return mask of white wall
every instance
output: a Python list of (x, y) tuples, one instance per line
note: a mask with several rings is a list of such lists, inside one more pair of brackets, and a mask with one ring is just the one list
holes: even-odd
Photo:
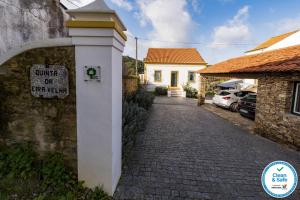
[(300, 31), (299, 31), (295, 33), (286, 38), (279, 42), (265, 49), (265, 51), (275, 50), (276, 49), (283, 48), (291, 46), (298, 45), (300, 44)]
[[(71, 28), (69, 30), (76, 52), (76, 76), (77, 122), (78, 164), (78, 178), (85, 181), (87, 187), (103, 186), (104, 190), (111, 195), (114, 193), (121, 174), (122, 158), (122, 66), (122, 54), (124, 46), (124, 41), (117, 32), (112, 29)], [(101, 66), (101, 82), (93, 81), (84, 82), (84, 66)]]
[(268, 51), (274, 50), (287, 47), (296, 45), (300, 45), (300, 31), (299, 31), (295, 33), (282, 40), (267, 48), (254, 51), (246, 53), (246, 55), (251, 55), (261, 53)]
[[(111, 84), (111, 47), (102, 47), (76, 46), (76, 80), (77, 112), (77, 127), (78, 159), (78, 175), (80, 180), (85, 180), (87, 186), (92, 187), (105, 183), (104, 189), (111, 192), (112, 188), (107, 187), (113, 183), (111, 177), (112, 173), (111, 165), (112, 161), (112, 151), (111, 147), (112, 141), (112, 111), (110, 106), (112, 101)], [(84, 67), (85, 65), (101, 66), (102, 78), (101, 83), (97, 82), (84, 82)]]
[(117, 186), (119, 179), (121, 175), (122, 159), (122, 122), (122, 55), (119, 49), (113, 48), (112, 51), (112, 70), (113, 70), (111, 79), (112, 81), (112, 137), (112, 187), (114, 191)]
[[(148, 90), (152, 91), (158, 86), (164, 86), (166, 87), (171, 86), (171, 72), (173, 71), (177, 71), (178, 73), (178, 87), (180, 87), (188, 82), (188, 72), (190, 71), (197, 72), (197, 71), (206, 67), (205, 65), (183, 65), (163, 64), (145, 64), (145, 78), (147, 82), (148, 86)], [(162, 80), (161, 82), (155, 82), (154, 79), (154, 74), (156, 70), (161, 70)], [(196, 73), (196, 80), (195, 82), (191, 82), (190, 85), (196, 89), (199, 89), (199, 75), (200, 74)]]

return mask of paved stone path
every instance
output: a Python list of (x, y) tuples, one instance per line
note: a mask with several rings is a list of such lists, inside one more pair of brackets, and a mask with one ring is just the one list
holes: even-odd
[(252, 133), (254, 133), (254, 121), (245, 117), (243, 117), (237, 112), (231, 112), (230, 110), (215, 106), (216, 105), (210, 104), (206, 104), (201, 107), (217, 115), (222, 118), (223, 118), (240, 127), (243, 129), (245, 129)]
[[(266, 199), (271, 199), (262, 189), (260, 181), (261, 173), (267, 164), (275, 160), (283, 160), (292, 163), (300, 175), (300, 153), (292, 150), (261, 137), (253, 135), (210, 112), (200, 107), (195, 106), (197, 102), (178, 98), (157, 98), (151, 112), (146, 131), (140, 134), (134, 151), (128, 165), (124, 170), (114, 197), (116, 199), (156, 199), (160, 200), (167, 199), (239, 199), (244, 200), (251, 199), (255, 200)], [(289, 199), (300, 199), (299, 184), (296, 191)]]

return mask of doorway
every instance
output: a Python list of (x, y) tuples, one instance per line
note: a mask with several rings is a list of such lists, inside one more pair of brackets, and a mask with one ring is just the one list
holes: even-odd
[(176, 71), (172, 71), (171, 74), (171, 87), (177, 87), (178, 83), (178, 72)]

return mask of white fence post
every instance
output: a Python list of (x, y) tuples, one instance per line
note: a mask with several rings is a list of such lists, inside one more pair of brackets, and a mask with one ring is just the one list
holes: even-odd
[(77, 123), (78, 173), (78, 178), (84, 181), (88, 187), (103, 186), (104, 190), (112, 195), (114, 192), (121, 174), (122, 146), (122, 54), (124, 48), (126, 37), (124, 33), (126, 29), (116, 13), (107, 6), (103, 0), (97, 0), (90, 5), (74, 10), (67, 11), (74, 18), (66, 23), (72, 40), (75, 46), (76, 60), (76, 79)]

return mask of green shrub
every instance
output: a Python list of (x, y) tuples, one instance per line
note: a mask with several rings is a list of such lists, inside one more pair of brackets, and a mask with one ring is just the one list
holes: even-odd
[(17, 144), (10, 147), (0, 147), (0, 199), (10, 199), (27, 200), (31, 199), (36, 200), (72, 200), (76, 199), (85, 200), (106, 200), (111, 199), (102, 189), (98, 187), (93, 190), (85, 187), (83, 182), (78, 182), (76, 177), (64, 164), (63, 155), (58, 153), (49, 154), (42, 160), (38, 160), (37, 156), (34, 152), (32, 146), (28, 144)]
[(197, 98), (198, 93), (197, 89), (196, 89), (192, 87), (191, 87), (189, 83), (188, 83), (184, 86), (183, 87), (183, 88), (186, 93), (186, 97), (191, 98)]
[(137, 133), (144, 130), (147, 118), (148, 118), (148, 111), (151, 107), (155, 96), (151, 93), (147, 92), (144, 88), (139, 88), (139, 90), (134, 94), (129, 95), (124, 97), (123, 103), (122, 124), (122, 131), (123, 133), (122, 138), (123, 152), (122, 150), (123, 164), (125, 165), (135, 144)]
[(154, 100), (154, 96), (153, 94), (142, 89), (139, 89), (135, 97), (135, 101), (133, 101), (139, 105), (137, 106), (139, 106), (147, 110), (149, 110), (150, 109), (152, 105)]
[(168, 92), (168, 88), (166, 87), (156, 87), (155, 90), (155, 95), (160, 96), (166, 96)]
[(130, 102), (125, 101), (123, 104), (123, 118), (122, 123), (123, 121), (122, 127), (123, 133), (122, 137), (123, 151), (123, 160), (125, 164), (131, 152), (135, 144), (137, 133), (144, 130), (146, 121), (148, 117), (148, 113), (144, 108), (140, 107), (136, 103)]
[(65, 166), (64, 162), (63, 155), (58, 153), (51, 153), (53, 154), (48, 154), (44, 160), (43, 161), (41, 169), (41, 176), (43, 180), (42, 185), (43, 188), (47, 190), (51, 190), (53, 192), (59, 193), (64, 191), (66, 187), (67, 188), (72, 188), (76, 183), (74, 176)]
[(213, 91), (209, 91), (205, 93), (207, 94), (205, 95), (210, 96), (214, 96), (216, 93)]
[(33, 150), (32, 146), (29, 144), (16, 145), (18, 144), (14, 145), (10, 148), (6, 148), (2, 147), (1, 149), (0, 156), (0, 177), (9, 176), (7, 177), (16, 178), (20, 178), (25, 180), (34, 176), (35, 175), (35, 171), (33, 170), (34, 162), (37, 158), (37, 156)]
[(149, 110), (151, 107), (153, 103), (155, 96), (154, 97), (153, 93), (149, 92), (142, 88), (139, 88), (136, 93), (128, 94), (128, 95), (124, 97), (124, 101), (131, 102), (138, 104), (138, 106), (143, 108), (147, 110)]

